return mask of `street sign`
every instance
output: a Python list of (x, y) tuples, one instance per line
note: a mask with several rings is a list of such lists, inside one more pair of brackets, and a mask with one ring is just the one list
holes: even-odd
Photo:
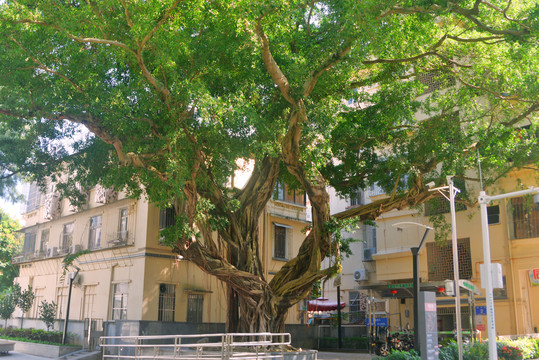
[[(375, 326), (387, 327), (388, 325), (388, 319), (386, 318), (375, 318)], [(370, 324), (370, 318), (367, 318), (366, 321), (366, 325), (369, 326)]]
[(486, 306), (477, 306), (475, 307), (476, 315), (487, 315), (487, 313)]

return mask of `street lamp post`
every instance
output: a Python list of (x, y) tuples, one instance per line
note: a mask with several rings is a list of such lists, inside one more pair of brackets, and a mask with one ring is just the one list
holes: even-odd
[(69, 286), (67, 303), (66, 314), (63, 331), (62, 338), (62, 344), (65, 344), (67, 335), (67, 329), (69, 317), (70, 305), (72, 288), (73, 282), (80, 270), (78, 267), (77, 270), (71, 277), (71, 272), (67, 274), (69, 278)]
[(420, 333), (419, 324), (419, 296), (420, 290), (419, 267), (419, 254), (426, 239), (428, 232), (434, 228), (425, 225), (420, 223), (410, 222), (401, 222), (392, 225), (399, 228), (403, 225), (413, 225), (420, 226), (425, 228), (424, 234), (420, 243), (417, 247), (412, 247), (411, 249), (413, 260), (413, 293), (414, 315), (414, 348), (418, 351), (420, 350), (419, 337), (419, 331)]
[[(488, 221), (487, 206), (491, 201), (530, 194), (539, 193), (539, 187), (530, 187), (530, 189), (493, 196), (488, 196), (485, 191), (481, 191), (478, 200), (480, 205), (483, 245), (484, 266), (484, 274), (480, 274), (486, 278), (484, 278), (486, 297), (488, 333), (489, 360), (497, 360), (496, 334), (495, 315), (494, 306), (493, 289), (491, 267), (491, 260)], [(539, 199), (534, 198), (534, 202), (538, 202)]]
[[(459, 360), (463, 360), (462, 343), (462, 332), (460, 288), (459, 269), (458, 249), (456, 225), (456, 221), (455, 198), (456, 194), (460, 192), (460, 189), (456, 188), (453, 183), (453, 176), (446, 176), (448, 185), (432, 189), (429, 191), (437, 191), (445, 197), (450, 203), (451, 226), (452, 232), (452, 243), (453, 265), (455, 300), (456, 329)], [(448, 191), (448, 196), (442, 191), (444, 190)]]

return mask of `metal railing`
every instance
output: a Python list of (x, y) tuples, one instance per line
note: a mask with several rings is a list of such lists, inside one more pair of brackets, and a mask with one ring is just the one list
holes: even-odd
[(103, 351), (103, 359), (176, 359), (186, 360), (203, 359), (208, 360), (227, 359), (284, 359), (285, 346), (290, 346), (291, 338), (289, 333), (223, 333), (219, 334), (184, 335), (142, 336), (109, 336), (100, 338), (100, 345)]

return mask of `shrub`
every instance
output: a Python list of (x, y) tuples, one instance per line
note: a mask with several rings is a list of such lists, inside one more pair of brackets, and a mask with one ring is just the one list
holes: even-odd
[(522, 360), (523, 358), (523, 354), (522, 350), (516, 347), (508, 345), (502, 342), (498, 342), (497, 345), (497, 351), (499, 359), (508, 360)]
[(385, 357), (379, 357), (376, 359), (391, 360), (421, 360), (421, 358), (417, 353), (415, 350), (410, 350), (409, 352), (405, 351), (393, 350)]
[(515, 340), (510, 340), (512, 339), (502, 341), (503, 344), (518, 348), (522, 351), (522, 355), (523, 359), (532, 359), (536, 358), (539, 354), (538, 343), (538, 339), (528, 338), (522, 337), (524, 338), (519, 338)]
[(40, 319), (44, 322), (46, 326), (48, 332), (54, 326), (55, 316), (57, 306), (55, 302), (49, 303), (45, 300), (43, 300), (39, 306), (39, 311)]
[(25, 339), (47, 343), (51, 343), (60, 344), (62, 341), (62, 332), (56, 331), (48, 331), (37, 329), (31, 329), (9, 328), (0, 328), (0, 336), (5, 337), (21, 339), (23, 342)]

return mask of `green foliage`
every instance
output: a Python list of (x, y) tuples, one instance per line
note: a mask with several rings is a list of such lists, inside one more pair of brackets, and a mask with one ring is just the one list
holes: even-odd
[(44, 322), (46, 326), (48, 331), (54, 327), (55, 318), (57, 306), (55, 302), (53, 300), (50, 304), (45, 300), (43, 300), (39, 306), (39, 318)]
[(37, 329), (31, 329), (9, 328), (0, 328), (0, 337), (11, 339), (14, 339), (22, 341), (28, 341), (44, 343), (53, 344), (58, 345), (62, 343), (62, 332), (56, 331), (48, 331)]
[(408, 351), (392, 350), (388, 355), (384, 357), (375, 358), (380, 360), (382, 359), (393, 360), (420, 360), (421, 358), (417, 353), (415, 350)]
[(22, 311), (24, 313), (28, 312), (31, 308), (33, 304), (34, 298), (35, 300), (35, 295), (32, 291), (32, 287), (28, 285), (28, 288), (18, 294), (17, 305)]
[(16, 307), (16, 304), (13, 298), (12, 294), (7, 293), (0, 297), (0, 318), (6, 320), (10, 319)]
[[(446, 175), (462, 175), (475, 168), (480, 157), (486, 187), (513, 168), (539, 162), (539, 145), (536, 138), (539, 83), (535, 69), (539, 68), (537, 0), (514, 0), (503, 11), (478, 1), (476, 11), (466, 2), (431, 1), (379, 1), (255, 2), (251, 1), (179, 3), (171, 0), (140, 2), (59, 2), (55, 0), (4, 2), (0, 7), (0, 164), (0, 194), (20, 175), (43, 185), (49, 177), (58, 182), (57, 190), (78, 205), (85, 200), (84, 190), (98, 184), (124, 190), (132, 197), (144, 196), (159, 207), (174, 205), (178, 211), (177, 224), (163, 231), (164, 242), (192, 259), (203, 254), (209, 258), (198, 266), (224, 280), (235, 276), (218, 272), (245, 265), (238, 259), (249, 258), (252, 264), (264, 263), (247, 252), (260, 246), (243, 242), (259, 240), (244, 234), (257, 234), (257, 221), (278, 178), (307, 193), (314, 207), (313, 236), (307, 239), (318, 246), (303, 254), (319, 264), (327, 253), (334, 255), (346, 248), (341, 238), (330, 244), (330, 236), (342, 227), (329, 221), (328, 194), (321, 188), (330, 184), (342, 196), (375, 184), (391, 195), (373, 207), (360, 206), (349, 214), (368, 221), (390, 210), (427, 200), (425, 182), (444, 183)], [(317, 276), (303, 276), (308, 258), (282, 267), (308, 282), (280, 297), (279, 311), (284, 311), (308, 290)], [(241, 166), (237, 159), (254, 159), (257, 179), (242, 189), (231, 190), (228, 183)], [(224, 264), (230, 257), (215, 250), (237, 248), (246, 254), (236, 254), (237, 263)], [(214, 229), (227, 247), (200, 237)], [(441, 88), (429, 89), (424, 78), (429, 75)], [(514, 126), (531, 125), (528, 130), (516, 132)], [(66, 170), (70, 175), (68, 183), (60, 179)], [(274, 294), (280, 290), (256, 284)], [(280, 160), (278, 166), (264, 159)], [(264, 272), (257, 268), (253, 278)]]
[(13, 256), (19, 252), (21, 248), (21, 241), (16, 232), (21, 227), (18, 223), (12, 219), (0, 209), (0, 292), (5, 291), (13, 285), (14, 278), (18, 275), (19, 272), (18, 265), (13, 265), (12, 260)]

